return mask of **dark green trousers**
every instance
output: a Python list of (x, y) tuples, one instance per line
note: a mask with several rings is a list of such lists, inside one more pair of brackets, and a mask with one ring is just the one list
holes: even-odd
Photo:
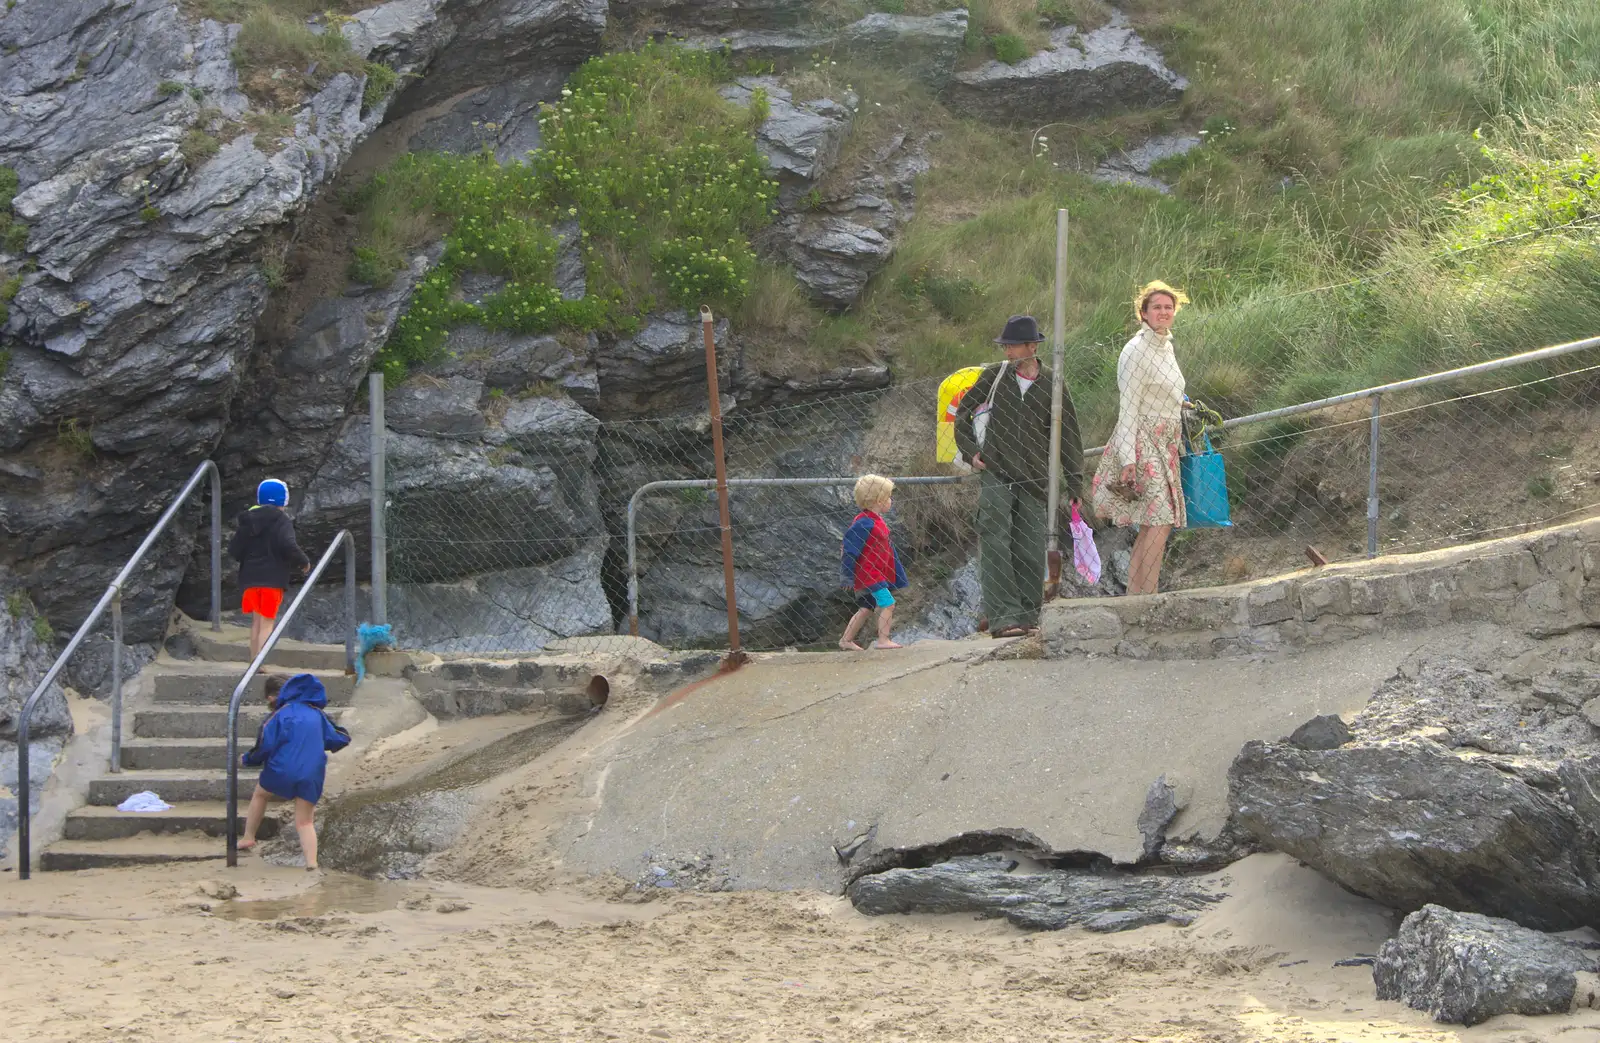
[(990, 634), (1012, 626), (1038, 626), (1045, 577), (1047, 543), (1046, 502), (985, 472), (980, 472), (978, 525), (980, 542), (979, 572), (984, 610), (988, 618)]

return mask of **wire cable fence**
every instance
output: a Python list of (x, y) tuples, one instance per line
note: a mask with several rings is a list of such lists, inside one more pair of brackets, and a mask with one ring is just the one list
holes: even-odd
[[(1075, 402), (1082, 440), (1066, 434), (1060, 534), (1064, 556), (1051, 591), (1043, 487), (1049, 432), (1048, 387), (990, 365), (954, 398), (951, 381), (930, 379), (853, 390), (837, 384), (776, 404), (728, 409), (724, 419), (735, 595), (744, 648), (835, 648), (855, 615), (869, 616), (851, 638), (863, 645), (877, 637), (875, 586), (887, 581), (894, 604), (890, 640), (962, 637), (1029, 627), (1044, 596), (1113, 596), (1139, 589), (1137, 533), (1175, 526), (1156, 559), (1159, 590), (1230, 583), (1370, 553), (1406, 552), (1499, 536), (1581, 516), (1600, 504), (1600, 438), (1594, 407), (1600, 394), (1600, 340), (1498, 368), (1220, 429), (1203, 411), (1182, 408), (1183, 329), (1180, 317), (1172, 346), (1147, 329), (1121, 353), (1122, 379), (1113, 404)], [(388, 615), (408, 647), (482, 655), (548, 650), (625, 648), (634, 634), (674, 648), (723, 648), (730, 640), (709, 419), (703, 407), (662, 418), (599, 419), (572, 396), (543, 384), (505, 389), (423, 376), (389, 393), (387, 449)], [(853, 479), (869, 472), (899, 479), (883, 517), (906, 585), (861, 547), (847, 559), (847, 535), (862, 514)], [(1227, 527), (1207, 525), (1183, 493), (1187, 454), (1204, 453), (1208, 438), (1226, 467)], [(1070, 502), (1075, 493), (1094, 532), (1100, 575), (1074, 568)], [(984, 469), (965, 474), (951, 450), (970, 458), (979, 415), (984, 415)]]

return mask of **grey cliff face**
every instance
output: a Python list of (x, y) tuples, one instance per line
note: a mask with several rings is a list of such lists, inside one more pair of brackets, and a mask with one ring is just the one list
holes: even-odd
[[(186, 20), (175, 0), (66, 0), (21, 5), (0, 17), (0, 161), (20, 173), (15, 212), (29, 227), (26, 274), (3, 331), (11, 357), (0, 390), (0, 563), (10, 563), (49, 616), (63, 626), (77, 622), (192, 468), (215, 451), (227, 475), (230, 511), (266, 473), (303, 485), (337, 436), (363, 374), (430, 258), (423, 257), (391, 287), (326, 298), (302, 317), (284, 344), (259, 344), (255, 326), (270, 298), (261, 262), (270, 237), (284, 233), (386, 114), (386, 104), (363, 105), (364, 78), (340, 73), (292, 112), (293, 130), (274, 140), (240, 131), (208, 158), (187, 154), (186, 137), (208, 111), (238, 123), (252, 110), (229, 56), (239, 27)], [(414, 107), (508, 74), (562, 75), (596, 50), (605, 21), (604, 0), (397, 0), (359, 12), (344, 29), (356, 53), (423, 76), (403, 100)], [(158, 640), (174, 586), (185, 570), (197, 507), (146, 562), (127, 608), (129, 641)], [(206, 580), (190, 570), (190, 587), (203, 590)]]
[[(26, 253), (38, 269), (25, 276), (5, 331), (12, 359), (0, 389), (3, 510), (0, 561), (12, 562), (47, 614), (63, 623), (76, 621), (191, 469), (214, 449), (228, 421), (230, 400), (253, 350), (253, 325), (268, 296), (258, 260), (264, 235), (288, 221), (335, 172), (383, 113), (362, 111), (363, 79), (337, 75), (295, 112), (293, 134), (261, 147), (243, 133), (203, 162), (184, 153), (184, 132), (199, 119), (200, 100), (159, 89), (168, 80), (193, 89), (228, 117), (242, 116), (249, 107), (228, 56), (237, 27), (186, 22), (173, 0), (65, 0), (19, 6), (0, 21), (0, 47), (12, 53), (0, 73), (0, 162), (18, 169), (22, 185), (13, 207), (31, 229)], [(140, 582), (169, 593), (183, 565), (183, 531), (149, 561)], [(129, 608), (129, 640), (153, 640), (165, 621), (164, 597), (151, 597)], [(86, 436), (74, 453), (62, 452), (63, 425)]]

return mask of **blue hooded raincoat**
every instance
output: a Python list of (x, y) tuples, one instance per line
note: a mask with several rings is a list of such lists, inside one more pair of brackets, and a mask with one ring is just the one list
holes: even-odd
[(328, 752), (335, 752), (349, 744), (349, 738), (337, 730), (323, 712), (328, 695), (320, 680), (311, 674), (300, 674), (289, 679), (280, 690), (278, 710), (265, 723), (258, 746), (242, 756), (244, 765), (262, 768), (258, 783), (269, 792), (281, 798), (299, 798), (315, 804), (320, 798), (324, 784)]

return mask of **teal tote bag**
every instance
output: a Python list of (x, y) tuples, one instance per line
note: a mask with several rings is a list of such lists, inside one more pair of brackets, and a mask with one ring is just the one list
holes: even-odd
[(1213, 449), (1207, 432), (1202, 431), (1204, 452), (1186, 452), (1180, 459), (1180, 480), (1185, 503), (1186, 525), (1188, 529), (1231, 527), (1225, 467), (1223, 455)]

